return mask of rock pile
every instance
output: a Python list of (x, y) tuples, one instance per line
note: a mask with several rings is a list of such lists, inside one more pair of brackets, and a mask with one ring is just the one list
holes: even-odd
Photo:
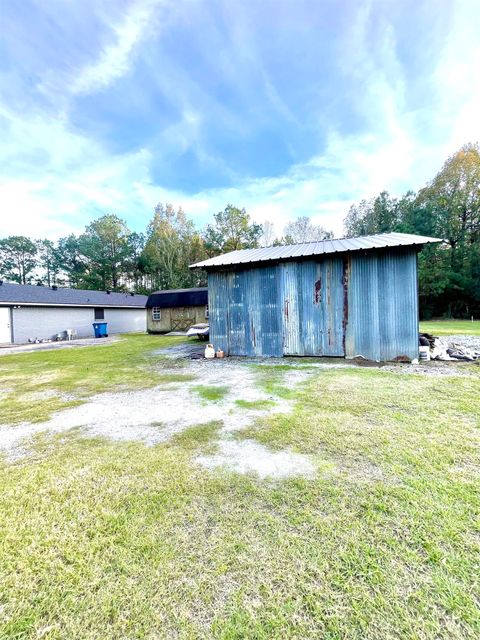
[(419, 337), (419, 342), (420, 346), (428, 346), (430, 349), (430, 359), (439, 360), (445, 361), (450, 360), (455, 360), (474, 361), (480, 358), (480, 350), (474, 347), (470, 347), (460, 342), (458, 338), (441, 338), (430, 334), (422, 333)]

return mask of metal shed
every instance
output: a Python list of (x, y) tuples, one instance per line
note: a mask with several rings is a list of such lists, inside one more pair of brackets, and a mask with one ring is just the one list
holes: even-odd
[(385, 361), (400, 358), (415, 359), (418, 355), (418, 317), (417, 254), (424, 244), (442, 241), (435, 238), (397, 233), (391, 233), (345, 239), (331, 240), (231, 252), (190, 266), (205, 269), (208, 274), (210, 341), (228, 355), (249, 356), (334, 356), (352, 358), (360, 355), (371, 360)]

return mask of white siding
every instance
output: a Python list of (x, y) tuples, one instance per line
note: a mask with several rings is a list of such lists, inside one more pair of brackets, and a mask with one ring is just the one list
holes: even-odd
[(146, 309), (123, 309), (117, 308), (115, 309), (105, 308), (105, 321), (108, 322), (108, 334), (135, 332), (146, 332)]
[(0, 307), (0, 344), (6, 344), (11, 343), (11, 313), (9, 307)]
[[(29, 339), (39, 339), (54, 338), (57, 334), (69, 329), (77, 331), (77, 337), (93, 337), (94, 308), (66, 307), (29, 307), (25, 306), (13, 310), (13, 336), (14, 342), (19, 344), (28, 342)], [(105, 320), (108, 324), (108, 333), (112, 334), (124, 332), (142, 332), (146, 330), (146, 309), (113, 309), (105, 308)]]

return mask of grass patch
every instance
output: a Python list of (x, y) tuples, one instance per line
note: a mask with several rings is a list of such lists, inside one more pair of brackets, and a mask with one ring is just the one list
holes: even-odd
[(218, 401), (222, 400), (229, 391), (229, 386), (200, 385), (196, 385), (191, 388), (194, 392), (198, 394), (203, 400), (212, 401)]
[(275, 405), (275, 402), (272, 400), (265, 400), (249, 401), (241, 399), (235, 401), (236, 405), (242, 408), (249, 410), (262, 410), (267, 409)]
[(0, 400), (0, 409), (1, 423), (6, 424), (15, 424), (19, 422), (26, 422), (37, 423), (46, 421), (56, 412), (80, 405), (84, 401), (78, 400), (71, 400), (65, 401), (60, 398), (50, 398), (40, 401), (31, 402), (18, 399), (15, 393), (13, 393)]
[(171, 373), (165, 374), (161, 373), (157, 373), (156, 378), (156, 385), (168, 384), (173, 383), (180, 383), (189, 382), (195, 380), (196, 376), (190, 374), (182, 373)]
[[(80, 437), (80, 432), (39, 437), (32, 456), (0, 467), (0, 638), (12, 639), (83, 640), (129, 638), (291, 639), (296, 638), (462, 640), (477, 638), (480, 631), (480, 613), (478, 609), (480, 421), (480, 371), (469, 377), (421, 377), (360, 368), (324, 370), (310, 376), (291, 397), (298, 401), (290, 415), (271, 415), (243, 433), (274, 449), (293, 448), (348, 470), (337, 475), (320, 471), (316, 478), (268, 481), (223, 470), (209, 472), (195, 463), (195, 452), (213, 445), (221, 423), (200, 424), (175, 435), (170, 442), (153, 446)], [(264, 389), (284, 392), (286, 371), (258, 365), (258, 379)], [(7, 386), (22, 385), (36, 393), (42, 369), (34, 366), (13, 371)], [(142, 371), (155, 337), (131, 356), (130, 364)], [(41, 384), (56, 384), (62, 376), (61, 364), (46, 369)], [(82, 388), (97, 388), (97, 372), (88, 370)], [(369, 468), (382, 471), (373, 481), (368, 481)], [(358, 481), (359, 464), (367, 477)]]
[(444, 336), (460, 334), (480, 336), (480, 321), (476, 321), (472, 322), (467, 320), (439, 320), (435, 321), (422, 321), (420, 324), (420, 331), (440, 336)]
[(203, 446), (211, 444), (218, 435), (218, 432), (222, 425), (218, 420), (203, 424), (195, 425), (184, 430), (174, 436), (171, 441), (173, 445), (179, 445), (187, 449), (196, 449)]
[(284, 381), (286, 373), (293, 370), (289, 365), (269, 366), (260, 366), (252, 365), (256, 372), (258, 385), (265, 393), (286, 399), (293, 399), (297, 397), (297, 391), (286, 385)]
[[(422, 452), (427, 451), (427, 467), (431, 465), (430, 455), (435, 447), (435, 463), (438, 468), (443, 459), (448, 463), (452, 458), (450, 447), (453, 435), (457, 438), (460, 450), (469, 449), (478, 436), (476, 429), (480, 426), (480, 416), (477, 399), (480, 377), (448, 377), (445, 381), (431, 376), (413, 376), (384, 372), (379, 369), (325, 369), (296, 391), (298, 400), (291, 415), (276, 414), (241, 432), (241, 437), (254, 437), (265, 445), (279, 449), (289, 447), (303, 453), (315, 453), (325, 451), (344, 456), (365, 455), (373, 461), (391, 464), (392, 468), (410, 463), (419, 468)], [(430, 398), (430, 402), (424, 402), (424, 398)]]

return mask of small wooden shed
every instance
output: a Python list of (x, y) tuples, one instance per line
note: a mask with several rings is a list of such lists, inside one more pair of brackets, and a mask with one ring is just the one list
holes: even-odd
[(207, 287), (203, 288), (194, 288), (158, 291), (153, 293), (149, 296), (146, 304), (147, 310), (147, 332), (152, 333), (167, 333), (173, 331), (185, 331), (194, 324), (208, 321), (208, 298)]

